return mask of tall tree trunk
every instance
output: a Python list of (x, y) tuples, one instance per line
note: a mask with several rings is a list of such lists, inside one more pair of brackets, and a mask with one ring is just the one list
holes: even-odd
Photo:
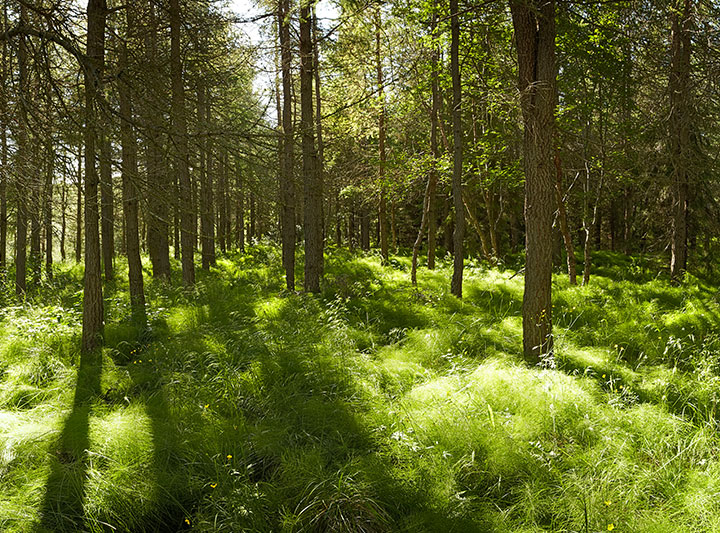
[(63, 176), (63, 179), (61, 183), (61, 223), (60, 246), (61, 259), (64, 263), (66, 259), (66, 240), (67, 222), (66, 218), (67, 204), (67, 189), (66, 176)]
[(111, 146), (109, 132), (111, 126), (109, 117), (105, 117), (103, 121), (103, 130), (100, 134), (99, 140), (101, 144), (100, 149), (100, 179), (101, 201), (101, 216), (102, 256), (105, 280), (110, 282), (114, 277), (113, 267), (115, 241), (114, 228), (114, 204), (111, 159)]
[(226, 237), (225, 233), (226, 227), (226, 204), (225, 200), (226, 196), (226, 181), (225, 158), (225, 150), (221, 147), (218, 152), (217, 162), (218, 163), (216, 196), (217, 214), (217, 237), (221, 253), (226, 253)]
[[(325, 174), (324, 147), (322, 121), (322, 106), (319, 53), (319, 39), (320, 39), (315, 8), (315, 2), (312, 5), (312, 14), (313, 26), (312, 30), (313, 48), (313, 65), (315, 97), (315, 119), (317, 146), (317, 178), (324, 190)], [(321, 198), (320, 205), (321, 209), (320, 218), (322, 239), (324, 243), (326, 233), (325, 214), (325, 205)], [(321, 275), (324, 268), (324, 261), (320, 263)]]
[(55, 155), (52, 143), (52, 139), (49, 139), (47, 146), (47, 165), (44, 188), (43, 199), (43, 222), (45, 233), (45, 270), (48, 281), (53, 279), (53, 272), (52, 268), (53, 262), (53, 228), (52, 221), (53, 199), (53, 186)]
[[(6, 279), (7, 265), (7, 187), (9, 171), (8, 164), (8, 141), (7, 137), (8, 129), (8, 117), (3, 113), (0, 117), (0, 230), (0, 276), (3, 281)], [(3, 40), (2, 45), (0, 72), (0, 87), (5, 87), (8, 76), (8, 47), (7, 40)], [(8, 11), (7, 2), (3, 2), (3, 17), (2, 30), (5, 31), (8, 27)], [(0, 109), (6, 109), (7, 101), (5, 90), (0, 90)]]
[(453, 166), (452, 189), (455, 219), (453, 238), (454, 265), (451, 286), (451, 293), (458, 297), (462, 297), (462, 287), (464, 260), (465, 219), (462, 192), (463, 146), (461, 103), (461, 88), (459, 54), (460, 27), (457, 0), (450, 0), (451, 22), (451, 72), (453, 91), (453, 107), (452, 111), (453, 133)]
[(236, 174), (236, 186), (237, 190), (236, 207), (236, 242), (239, 251), (244, 252), (245, 248), (245, 230), (244, 226), (245, 222), (244, 193), (242, 179), (241, 167), (239, 161), (236, 160), (235, 170)]
[(672, 168), (673, 208), (670, 274), (675, 282), (680, 281), (687, 268), (688, 249), (687, 245), (691, 152), (690, 134), (691, 130), (691, 99), (690, 74), (692, 15), (692, 0), (682, 0), (676, 8), (672, 10), (672, 30), (670, 88), (670, 136), (671, 158)]
[(305, 246), (304, 289), (308, 292), (319, 292), (323, 265), (322, 204), (322, 180), (319, 172), (315, 142), (313, 110), (313, 48), (311, 36), (312, 23), (309, 2), (302, 0), (300, 11), (301, 108), (301, 119), (304, 184), (305, 197), (304, 220)]
[(430, 191), (430, 180), (429, 178), (424, 197), (421, 224), (415, 241), (413, 247), (413, 251), (411, 269), (411, 282), (413, 286), (417, 286), (417, 266), (419, 253), (422, 242), (422, 238), (428, 223), (428, 207)]
[(174, 144), (176, 151), (176, 163), (179, 191), (179, 197), (181, 236), (180, 243), (182, 262), (182, 275), (185, 285), (192, 285), (195, 281), (194, 258), (194, 234), (192, 209), (191, 186), (189, 168), (189, 156), (184, 88), (180, 47), (180, 40), (181, 14), (178, 0), (170, 0), (171, 49), (172, 105)]
[(386, 115), (384, 91), (384, 81), (381, 50), (381, 37), (382, 25), (381, 8), (380, 4), (376, 4), (374, 15), (375, 29), (375, 52), (378, 99), (380, 107), (378, 121), (379, 176), (379, 184), (380, 194), (378, 214), (379, 218), (379, 235), (381, 254), (382, 260), (387, 261), (389, 257), (387, 208), (387, 187), (385, 182), (386, 152)]
[(127, 32), (126, 39), (120, 42), (120, 76), (118, 84), (118, 95), (120, 110), (121, 158), (123, 216), (125, 228), (125, 246), (128, 263), (128, 275), (131, 310), (133, 321), (139, 325), (144, 325), (146, 321), (144, 286), (140, 248), (140, 237), (138, 216), (140, 191), (138, 181), (138, 156), (137, 137), (133, 127), (133, 111), (130, 82), (124, 75), (128, 68), (128, 52), (126, 42), (133, 40), (135, 29), (135, 23), (131, 6), (126, 10), (127, 26)]
[(211, 166), (211, 144), (209, 138), (210, 105), (207, 101), (208, 92), (203, 79), (198, 84), (197, 94), (198, 100), (198, 121), (200, 125), (200, 205), (201, 240), (202, 269), (208, 270), (210, 266), (215, 264), (215, 244), (212, 177)]
[[(145, 115), (148, 140), (146, 153), (147, 159), (147, 175), (149, 216), (148, 221), (148, 246), (154, 277), (169, 279), (171, 274), (169, 248), (169, 206), (166, 192), (169, 188), (168, 171), (163, 163), (161, 127), (163, 119), (160, 106), (161, 90), (157, 87), (153, 76), (147, 86)], [(148, 16), (144, 47), (145, 60), (150, 68), (158, 68), (158, 53), (157, 49), (158, 19), (154, 0), (147, 0)]]
[[(432, 271), (435, 267), (437, 227), (437, 190), (438, 172), (437, 167), (440, 155), (438, 136), (440, 101), (439, 78), (439, 55), (438, 44), (433, 42), (431, 81), (431, 88), (432, 96), (431, 111), (430, 148), (433, 161), (428, 180), (427, 226), (428, 234), (427, 267)], [(433, 2), (432, 29), (433, 41), (437, 36), (437, 0)]]
[(30, 219), (31, 226), (30, 239), (30, 251), (29, 264), (31, 275), (33, 285), (37, 287), (41, 280), (42, 257), (41, 244), (41, 215), (42, 193), (41, 181), (36, 174), (41, 171), (40, 159), (41, 159), (40, 151), (41, 145), (34, 139), (32, 163), (34, 167), (31, 171), (29, 187)]
[[(27, 223), (28, 217), (26, 201), (19, 201), (16, 211), (15, 266), (16, 270), (15, 282), (16, 294), (21, 297), (26, 291), (27, 246)], [(16, 187), (17, 198), (22, 199), (27, 197), (26, 182), (28, 158), (27, 149), (27, 111), (25, 107), (25, 99), (21, 97), (20, 101), (17, 137), (16, 141), (17, 145), (16, 159), (18, 168), (17, 170)], [(19, 90), (21, 95), (26, 95), (27, 75), (27, 47), (25, 35), (19, 35), (18, 52)], [(27, 19), (25, 6), (20, 6), (20, 23), (25, 24)]]
[(569, 227), (564, 199), (564, 194), (562, 180), (562, 167), (559, 155), (556, 152), (554, 160), (556, 169), (555, 193), (561, 232), (566, 250), (569, 281), (571, 285), (577, 285), (576, 261), (575, 259), (571, 233)]
[(75, 260), (78, 264), (82, 259), (83, 219), (83, 160), (83, 146), (78, 146), (78, 160), (76, 187), (77, 187), (76, 210), (76, 230), (75, 253)]
[(104, 44), (105, 22), (107, 8), (105, 0), (89, 0), (87, 7), (87, 63), (84, 70), (85, 94), (85, 130), (84, 134), (85, 152), (85, 263), (83, 309), (82, 351), (87, 354), (96, 352), (102, 343), (103, 318), (104, 318), (101, 272), (99, 228), (98, 184), (99, 180), (95, 162), (98, 119), (96, 108), (99, 104), (99, 94), (104, 66), (105, 49)]
[(526, 360), (533, 364), (543, 357), (550, 356), (553, 350), (551, 288), (552, 260), (552, 222), (554, 207), (553, 146), (556, 79), (555, 46), (555, 0), (511, 0), (510, 5), (515, 33), (518, 56), (520, 98), (524, 125), (524, 143), (526, 250), (525, 284), (523, 302), (523, 349)]
[(438, 174), (437, 169), (439, 157), (438, 128), (438, 118), (440, 102), (438, 65), (439, 57), (438, 45), (435, 41), (437, 34), (437, 1), (433, 0), (432, 8), (433, 12), (431, 18), (431, 33), (433, 40), (431, 58), (432, 67), (431, 74), (431, 84), (432, 100), (430, 114), (430, 150), (432, 157), (432, 166), (429, 173), (425, 192), (421, 225), (413, 249), (413, 258), (411, 272), (411, 280), (414, 286), (416, 283), (417, 257), (418, 257), (423, 235), (426, 227), (428, 234), (427, 267), (432, 271), (435, 267), (435, 257), (437, 226), (436, 194)]

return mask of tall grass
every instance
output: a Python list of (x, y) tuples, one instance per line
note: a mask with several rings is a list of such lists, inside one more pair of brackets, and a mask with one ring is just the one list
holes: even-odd
[(82, 367), (77, 349), (80, 324), (81, 273), (76, 266), (60, 265), (54, 281), (36, 289), (20, 306), (6, 293), (0, 321), (0, 531), (461, 531), (713, 531), (719, 529), (720, 448), (716, 434), (719, 387), (718, 287), (690, 276), (679, 288), (655, 273), (651, 260), (598, 253), (596, 274), (588, 287), (570, 287), (562, 276), (555, 277), (556, 358), (551, 364), (531, 368), (520, 359), (522, 278), (513, 271), (469, 263), (464, 301), (449, 295), (450, 265), (442, 260), (435, 271), (420, 270), (418, 289), (409, 286), (409, 258), (397, 255), (384, 267), (376, 256), (337, 250), (326, 258), (326, 282), (320, 295), (290, 294), (283, 290), (278, 249), (261, 242), (244, 253), (227, 254), (211, 272), (199, 272), (196, 288), (148, 280), (149, 326), (140, 329), (131, 322), (126, 288), (121, 281), (107, 288), (108, 322), (101, 366)]

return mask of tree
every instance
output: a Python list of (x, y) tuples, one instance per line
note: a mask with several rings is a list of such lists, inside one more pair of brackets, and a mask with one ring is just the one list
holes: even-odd
[(171, 42), (172, 100), (173, 130), (173, 143), (175, 150), (180, 196), (180, 209), (182, 272), (183, 280), (186, 285), (192, 285), (195, 281), (194, 258), (194, 245), (195, 241), (192, 212), (191, 185), (188, 164), (189, 156), (182, 62), (180, 51), (180, 36), (181, 16), (179, 0), (170, 0)]
[(461, 105), (461, 89), (459, 52), (460, 28), (457, 0), (450, 0), (451, 20), (451, 71), (453, 92), (452, 109), (453, 137), (453, 166), (452, 189), (454, 208), (454, 215), (453, 250), (454, 254), (453, 273), (451, 283), (451, 293), (458, 297), (462, 297), (462, 286), (464, 259), (464, 248), (465, 226), (462, 180), (463, 164), (463, 139)]
[(282, 105), (281, 114), (278, 119), (282, 132), (282, 136), (280, 140), (280, 174), (279, 187), (282, 260), (285, 273), (287, 290), (295, 290), (295, 247), (296, 243), (295, 208), (295, 185), (293, 176), (294, 158), (294, 141), (292, 107), (292, 88), (290, 27), (291, 19), (290, 4), (288, 0), (278, 0), (278, 19), (282, 88)]
[(301, 71), (300, 75), (302, 150), (305, 198), (304, 217), (305, 247), (305, 274), (304, 287), (307, 292), (319, 292), (323, 263), (322, 199), (322, 182), (318, 165), (314, 131), (315, 125), (313, 115), (313, 49), (311, 37), (312, 22), (309, 2), (302, 0), (300, 10), (300, 57)]
[(670, 268), (672, 278), (678, 282), (687, 268), (687, 233), (689, 202), (689, 192), (691, 177), (691, 117), (692, 103), (690, 79), (692, 15), (692, 0), (682, 0), (679, 6), (672, 7), (671, 16), (672, 31), (671, 42), (671, 68), (669, 85), (670, 93), (670, 146), (674, 211), (672, 221), (671, 257)]
[(85, 261), (83, 308), (82, 350), (86, 353), (94, 352), (100, 347), (104, 317), (101, 274), (99, 228), (98, 185), (99, 180), (95, 162), (98, 118), (99, 97), (104, 66), (105, 47), (104, 43), (107, 8), (105, 0), (88, 0), (87, 9), (87, 58), (84, 65), (85, 103), (85, 129), (84, 133), (85, 157)]
[(131, 86), (131, 66), (129, 62), (127, 44), (136, 41), (136, 31), (133, 7), (129, 5), (126, 9), (126, 38), (120, 43), (119, 60), (118, 95), (120, 116), (122, 189), (125, 244), (128, 266), (128, 277), (132, 318), (136, 323), (144, 325), (146, 321), (144, 286), (140, 249), (139, 226), (138, 216), (139, 212), (139, 182), (137, 152), (137, 135), (133, 126), (134, 120)]
[(555, 51), (555, 0), (511, 0), (510, 5), (517, 47), (520, 99), (524, 125), (523, 156), (525, 175), (525, 204), (526, 250), (525, 283), (523, 301), (523, 349), (525, 358), (531, 363), (551, 354), (553, 349), (552, 330), (551, 278), (552, 272), (552, 217), (554, 208), (553, 146), (556, 76)]

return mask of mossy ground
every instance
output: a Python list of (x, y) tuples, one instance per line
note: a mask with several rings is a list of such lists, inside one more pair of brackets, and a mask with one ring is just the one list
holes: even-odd
[(521, 361), (521, 275), (471, 262), (466, 269), (465, 298), (461, 301), (449, 295), (449, 262), (433, 272), (421, 269), (418, 290), (409, 285), (409, 258), (399, 255), (383, 267), (377, 257), (335, 250), (327, 256), (324, 291), (318, 297), (283, 292), (278, 249), (261, 243), (244, 254), (229, 254), (209, 273), (200, 272), (194, 290), (147, 280), (150, 327), (142, 331), (131, 324), (126, 287), (119, 281), (106, 288), (107, 327), (101, 365), (79, 365), (81, 271), (69, 265), (61, 266), (54, 282), (37, 289), (28, 302), (3, 307), (0, 338), (0, 530), (12, 532), (59, 531), (500, 531), (570, 531), (697, 532), (720, 531), (720, 452), (716, 407), (720, 392), (719, 289), (691, 276), (675, 288), (646, 261), (612, 254), (597, 254), (595, 274), (589, 287), (571, 287), (560, 273), (554, 278), (555, 360), (532, 368)]

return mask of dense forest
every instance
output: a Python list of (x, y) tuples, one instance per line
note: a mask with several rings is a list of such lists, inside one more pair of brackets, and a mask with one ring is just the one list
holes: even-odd
[(717, 406), (720, 396), (720, 239), (720, 4), (698, 0), (557, 2), (553, 0), (258, 0), (256, 4), (213, 0), (2, 0), (0, 17), (0, 532), (294, 531), (720, 532), (720, 443)]

